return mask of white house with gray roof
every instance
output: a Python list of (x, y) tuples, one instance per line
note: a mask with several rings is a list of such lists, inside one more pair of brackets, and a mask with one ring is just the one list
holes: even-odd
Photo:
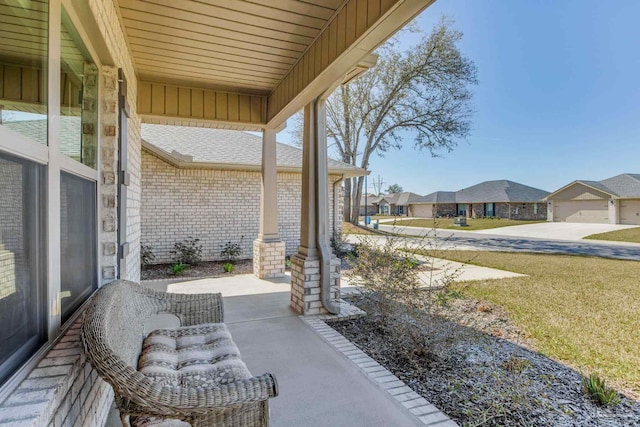
[[(253, 242), (259, 231), (260, 192), (261, 182), (260, 175), (262, 151), (262, 137), (245, 132), (216, 129), (142, 124), (142, 166), (141, 243), (151, 247), (158, 263), (171, 262), (173, 245), (190, 237), (200, 237), (205, 261), (221, 259), (220, 252), (226, 242), (242, 243), (242, 258), (252, 258)], [(300, 229), (302, 150), (279, 142), (277, 148), (278, 211), (279, 233), (286, 246), (285, 253), (290, 256), (298, 250)], [(329, 158), (330, 229), (335, 233), (340, 233), (343, 200), (341, 183), (344, 178), (363, 175), (367, 171)]]
[(549, 221), (562, 222), (595, 223), (640, 225), (640, 174), (624, 173), (601, 181), (577, 180), (557, 190), (546, 197)]

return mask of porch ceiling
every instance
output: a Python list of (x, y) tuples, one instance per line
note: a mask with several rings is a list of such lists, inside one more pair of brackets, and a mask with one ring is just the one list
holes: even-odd
[(236, 129), (256, 129), (279, 126), (291, 115), (331, 86), (367, 66), (365, 58), (371, 50), (402, 27), (434, 0), (190, 0), (114, 0), (117, 4), (120, 17), (139, 81), (138, 110), (144, 122), (222, 127)]

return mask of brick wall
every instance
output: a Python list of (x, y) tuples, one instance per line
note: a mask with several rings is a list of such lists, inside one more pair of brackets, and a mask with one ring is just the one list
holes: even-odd
[(113, 399), (113, 391), (97, 374), (87, 362), (81, 349), (80, 330), (80, 319), (71, 326), (67, 332), (21, 384), (0, 406), (0, 425), (39, 427), (78, 426), (103, 426)]
[[(542, 202), (538, 203), (496, 203), (495, 207), (496, 211), (496, 216), (500, 218), (508, 218), (516, 220), (547, 220), (547, 210), (546, 203)], [(536, 209), (536, 204), (537, 206), (537, 212)]]
[[(156, 258), (155, 263), (171, 262), (174, 243), (193, 237), (200, 238), (204, 260), (219, 260), (222, 247), (227, 241), (238, 242), (242, 239), (242, 259), (250, 259), (253, 255), (253, 241), (259, 233), (260, 173), (256, 171), (246, 171), (203, 169), (187, 169), (177, 168), (148, 152), (142, 151), (142, 203), (141, 216), (142, 244), (151, 246)], [(286, 246), (285, 253), (291, 255), (298, 251), (301, 209), (301, 174), (279, 172), (277, 176), (278, 182), (279, 233)], [(330, 230), (333, 230), (333, 184), (329, 188)], [(340, 178), (332, 175), (329, 182), (333, 183)]]
[(435, 205), (435, 214), (436, 218), (439, 217), (453, 217), (457, 215), (457, 205), (454, 203), (439, 203)]

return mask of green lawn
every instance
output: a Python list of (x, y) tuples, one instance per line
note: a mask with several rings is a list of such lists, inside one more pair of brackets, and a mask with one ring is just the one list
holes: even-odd
[(625, 242), (640, 243), (640, 227), (635, 228), (631, 228), (609, 232), (596, 234), (585, 237), (584, 239), (614, 241)]
[(486, 300), (504, 307), (515, 324), (524, 330), (533, 341), (537, 350), (546, 355), (564, 362), (585, 374), (595, 371), (622, 388), (640, 395), (640, 309), (639, 262), (586, 257), (536, 254), (462, 251), (445, 251), (444, 256), (450, 259), (527, 274), (529, 277), (469, 282), (458, 286), (466, 287), (463, 293), (477, 299)]
[[(446, 229), (453, 229), (470, 231), (475, 230), (480, 230), (511, 226), (520, 225), (539, 223), (547, 221), (534, 221), (514, 220), (493, 218), (477, 219), (467, 219), (467, 226), (463, 227), (453, 226), (453, 218), (423, 219), (409, 219), (399, 220), (394, 223), (398, 226), (407, 226), (431, 228)], [(388, 225), (392, 223), (384, 223)]]

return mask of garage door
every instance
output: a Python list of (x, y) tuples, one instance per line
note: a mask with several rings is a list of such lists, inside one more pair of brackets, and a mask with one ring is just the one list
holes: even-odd
[(623, 224), (640, 225), (640, 200), (622, 200), (620, 203), (620, 223)]
[(554, 221), (559, 222), (592, 223), (609, 223), (608, 214), (608, 205), (606, 200), (582, 200), (578, 201), (555, 201), (553, 207)]
[(418, 205), (411, 205), (411, 215), (415, 217), (424, 218), (432, 218), (433, 216), (433, 205), (431, 204), (420, 204)]

